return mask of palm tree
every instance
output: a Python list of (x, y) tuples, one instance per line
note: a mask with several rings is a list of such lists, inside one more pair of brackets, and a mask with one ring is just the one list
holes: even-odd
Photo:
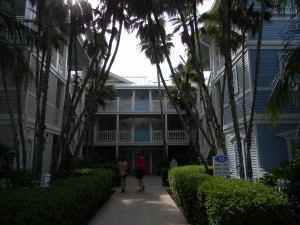
[(283, 49), (282, 56), (282, 65), (280, 70), (278, 74), (274, 79), (272, 83), (273, 90), (269, 98), (268, 102), (266, 106), (266, 113), (269, 119), (275, 124), (284, 109), (291, 105), (300, 106), (299, 86), (300, 72), (299, 58), (300, 54), (300, 46), (299, 42), (293, 40), (295, 36), (300, 33), (299, 24), (300, 1), (298, 0), (289, 1), (283, 0), (285, 1), (272, 0), (279, 12), (284, 11), (286, 5), (290, 6), (291, 11), (290, 13), (294, 12), (291, 18), (291, 27), (297, 27), (295, 28), (291, 28), (290, 34), (287, 37), (285, 48)]
[[(84, 118), (84, 122), (79, 140), (75, 150), (74, 159), (74, 163), (78, 160), (77, 156), (81, 146), (81, 144), (85, 138), (88, 128), (97, 109), (98, 105), (97, 99), (99, 99), (98, 93), (103, 93), (105, 83), (108, 78), (109, 72), (117, 53), (118, 49), (123, 25), (127, 28), (128, 25), (125, 11), (125, 3), (123, 2), (119, 3), (114, 1), (101, 1), (101, 4), (93, 11), (96, 18), (92, 21), (88, 20), (81, 21), (73, 20), (74, 23), (71, 26), (83, 28), (73, 32), (75, 36), (87, 30), (92, 30), (92, 35), (87, 36), (88, 40), (85, 45), (89, 51), (91, 61), (87, 72), (80, 87), (76, 92), (72, 93), (70, 105), (65, 114), (60, 141), (57, 145), (57, 152), (62, 154), (57, 166), (52, 167), (53, 172), (58, 175), (62, 172), (64, 163), (67, 159), (68, 146), (69, 146), (79, 126), (80, 121)], [(87, 87), (89, 88), (89, 98), (86, 98), (85, 106), (72, 130), (71, 125), (76, 108)], [(79, 14), (73, 16), (79, 18), (86, 15), (79, 15), (85, 12), (79, 10)], [(74, 59), (72, 60), (76, 62), (77, 58), (76, 51), (75, 54), (69, 57)], [(89, 7), (83, 7), (87, 9), (87, 18), (90, 12)], [(69, 65), (69, 74), (71, 71), (71, 65)]]
[[(26, 170), (26, 148), (23, 129), (22, 116), (23, 105), (22, 96), (22, 87), (25, 88), (29, 78), (31, 76), (31, 72), (29, 68), (29, 63), (26, 56), (25, 46), (32, 46), (35, 41), (35, 32), (16, 19), (15, 1), (13, 0), (8, 4), (1, 4), (0, 10), (1, 24), (2, 31), (0, 35), (0, 45), (1, 53), (0, 57), (4, 90), (13, 133), (14, 145), (16, 156), (17, 168), (20, 169), (20, 155), (22, 158), (22, 169)], [(15, 87), (16, 85), (17, 107), (17, 111), (18, 123), (16, 124), (8, 92), (6, 73), (12, 74)], [(21, 155), (19, 153), (19, 138), (21, 141)]]
[(61, 33), (65, 32), (64, 26), (68, 13), (66, 5), (63, 1), (59, 0), (51, 1), (43, 1), (31, 0), (31, 4), (36, 5), (36, 21), (38, 29), (37, 34), (37, 46), (36, 51), (38, 56), (42, 58), (36, 57), (36, 71), (35, 75), (36, 85), (36, 113), (35, 130), (34, 147), (33, 164), (32, 169), (37, 179), (39, 179), (41, 175), (41, 171), (42, 167), (44, 146), (46, 140), (44, 135), (45, 127), (46, 110), (48, 95), (48, 84), (50, 73), (51, 60), (52, 48), (58, 48), (60, 44), (66, 42)]
[[(166, 35), (167, 44), (166, 46), (162, 45), (161, 41), (160, 41), (158, 32), (157, 31), (157, 26), (152, 20), (144, 26), (140, 26), (136, 35), (140, 37), (141, 43), (140, 42), (141, 51), (145, 52), (146, 57), (150, 60), (151, 64), (155, 64), (157, 68), (157, 77), (158, 83), (159, 95), (161, 114), (161, 119), (163, 127), (163, 145), (164, 159), (163, 157), (164, 163), (168, 161), (167, 147), (166, 142), (166, 135), (165, 120), (163, 112), (163, 105), (161, 89), (159, 72), (158, 70), (159, 64), (163, 63), (165, 59), (164, 54), (170, 55), (171, 47), (175, 47), (171, 41), (172, 37), (170, 34)], [(159, 26), (165, 27), (165, 22), (163, 18), (160, 18), (159, 22), (160, 22)]]

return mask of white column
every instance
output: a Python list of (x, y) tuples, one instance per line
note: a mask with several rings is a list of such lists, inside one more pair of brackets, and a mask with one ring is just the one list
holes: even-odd
[(152, 90), (149, 90), (149, 110), (152, 111)]
[(168, 110), (167, 104), (168, 105), (169, 104), (166, 97), (165, 96), (164, 100), (163, 104), (164, 102), (163, 107), (163, 109), (166, 113)]
[(132, 99), (132, 111), (134, 111), (135, 105), (135, 90), (133, 90), (132, 93), (133, 94)]
[(116, 106), (116, 110), (119, 111), (120, 105), (120, 97), (116, 97), (117, 105)]
[(134, 142), (134, 138), (135, 126), (135, 118), (132, 118), (132, 140), (130, 141)]
[(165, 127), (166, 141), (167, 146), (169, 141), (168, 138), (168, 117), (166, 113), (165, 116)]
[(149, 111), (152, 111), (152, 97), (149, 97)]
[(119, 113), (116, 117), (116, 142), (119, 142)]
[(150, 138), (150, 142), (152, 142), (152, 134), (153, 130), (152, 125), (152, 118), (150, 118), (149, 121), (149, 126)]
[(119, 146), (117, 144), (116, 149), (116, 159), (120, 158), (119, 157)]
[(98, 142), (97, 138), (98, 134), (97, 126), (94, 126), (94, 142)]

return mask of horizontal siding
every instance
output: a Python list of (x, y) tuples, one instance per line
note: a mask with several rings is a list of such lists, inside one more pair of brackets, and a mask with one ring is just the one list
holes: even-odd
[[(6, 96), (4, 91), (0, 91), (0, 114), (8, 114), (8, 109)], [(10, 90), (12, 91), (8, 91), (8, 94), (10, 102), (10, 106), (13, 112), (17, 113), (17, 95), (15, 90)]]
[[(230, 140), (235, 136), (235, 134), (233, 130), (225, 134), (225, 136), (227, 152), (228, 158), (229, 156), (230, 170), (231, 176), (236, 177), (239, 172), (236, 167), (235, 154), (235, 152), (233, 142), (232, 144)], [(257, 155), (257, 151), (256, 140), (253, 132), (252, 136), (251, 145), (251, 158), (252, 164), (253, 178), (258, 178), (259, 174), (258, 164)], [(242, 128), (240, 131), (241, 135), (245, 136), (244, 131)]]
[[(6, 79), (6, 83), (7, 87), (15, 87), (16, 85), (15, 86), (14, 75), (10, 72), (6, 72), (5, 75)], [(2, 68), (0, 64), (0, 87), (1, 87), (5, 86), (3, 85), (3, 81)]]
[(35, 96), (31, 95), (28, 95), (27, 108), (27, 112), (29, 116), (34, 117), (35, 117), (36, 113), (36, 100)]
[(28, 140), (25, 142), (26, 146), (26, 168), (27, 170), (31, 169), (32, 165), (32, 161), (31, 158), (32, 154), (33, 140)]
[(6, 145), (9, 146), (13, 146), (14, 144), (13, 138), (13, 134), (11, 125), (4, 124), (0, 124), (0, 142), (1, 142)]
[(282, 138), (277, 136), (277, 134), (297, 129), (297, 125), (287, 124), (279, 124), (274, 128), (267, 124), (258, 124), (257, 127), (257, 132), (259, 148), (259, 155), (261, 168), (269, 172), (273, 168), (279, 166), (279, 164), (288, 159), (288, 153), (287, 144), (286, 140)]
[[(271, 94), (271, 91), (258, 91), (257, 94), (255, 110), (256, 113), (259, 114), (265, 113), (265, 108), (269, 98)], [(294, 106), (290, 106), (286, 108), (288, 109), (283, 109), (282, 112), (284, 114), (298, 114), (298, 116), (300, 112), (300, 108), (293, 105)]]
[(271, 91), (259, 91), (258, 90), (256, 99), (255, 112), (256, 114), (260, 114), (265, 113), (265, 108), (271, 93)]
[[(231, 107), (229, 104), (224, 107), (224, 125), (226, 125), (232, 122), (232, 114)], [(243, 98), (240, 97), (240, 98), (236, 100), (235, 104), (236, 104), (237, 115), (238, 119), (243, 118)], [(245, 97), (245, 102), (246, 114), (249, 114), (251, 109), (251, 97), (250, 93), (247, 93)]]
[(234, 152), (234, 147), (232, 143), (231, 144), (230, 139), (234, 136), (234, 132), (228, 132), (230, 133), (226, 133), (225, 136), (226, 143), (227, 155), (229, 159), (230, 171), (230, 173), (232, 177), (236, 177), (237, 171)]
[(57, 79), (51, 72), (49, 76), (48, 91), (48, 102), (50, 102), (50, 103), (55, 105), (56, 101), (56, 93), (57, 83)]
[[(280, 50), (263, 50), (261, 51), (260, 68), (258, 78), (258, 87), (269, 87), (273, 80), (276, 75), (278, 74), (279, 70), (278, 54), (282, 53), (281, 52)], [(254, 77), (255, 73), (256, 52), (255, 50), (250, 50), (251, 69), (252, 73), (252, 77)]]
[[(236, 94), (242, 93), (244, 80), (245, 82), (245, 88), (246, 90), (250, 88), (249, 69), (249, 62), (248, 55), (246, 52), (245, 57), (245, 80), (243, 77), (243, 66), (241, 54), (239, 57), (236, 62), (236, 63), (233, 64), (233, 68), (236, 68), (237, 74), (238, 89), (238, 93)], [(225, 90), (224, 101), (225, 103), (229, 101), (228, 90), (227, 82), (226, 80)], [(236, 60), (235, 58), (234, 60)]]
[(43, 154), (43, 158), (42, 173), (42, 180), (44, 175), (49, 173), (50, 172), (51, 160), (52, 154), (53, 136), (52, 134), (48, 134), (48, 137), (46, 139), (45, 148)]
[(47, 105), (46, 112), (46, 116), (45, 121), (47, 124), (54, 125), (54, 120), (55, 108), (49, 105)]
[[(265, 40), (283, 40), (287, 38), (287, 35), (289, 28), (290, 30), (292, 25), (289, 20), (270, 20), (272, 21), (264, 22), (262, 39)], [(257, 38), (257, 34), (255, 38), (254, 36), (253, 38), (251, 34), (249, 34), (249, 40), (252, 40)]]

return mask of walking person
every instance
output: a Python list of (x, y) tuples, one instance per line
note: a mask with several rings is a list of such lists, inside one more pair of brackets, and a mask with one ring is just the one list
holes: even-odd
[(137, 161), (136, 170), (137, 168), (136, 175), (137, 180), (138, 178), (139, 191), (143, 191), (145, 190), (145, 186), (143, 181), (145, 166), (145, 160), (143, 155), (139, 152), (135, 155), (137, 155)]
[(123, 156), (121, 156), (121, 161), (119, 161), (117, 166), (118, 168), (120, 180), (121, 188), (122, 188), (121, 192), (124, 193), (125, 191), (126, 185), (126, 181), (128, 166), (127, 162), (125, 161), (125, 157)]

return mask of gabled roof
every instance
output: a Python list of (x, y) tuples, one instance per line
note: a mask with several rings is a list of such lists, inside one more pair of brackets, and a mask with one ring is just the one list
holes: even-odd
[(134, 84), (134, 83), (127, 79), (123, 77), (117, 75), (111, 72), (109, 73), (109, 77), (106, 83), (107, 84)]

